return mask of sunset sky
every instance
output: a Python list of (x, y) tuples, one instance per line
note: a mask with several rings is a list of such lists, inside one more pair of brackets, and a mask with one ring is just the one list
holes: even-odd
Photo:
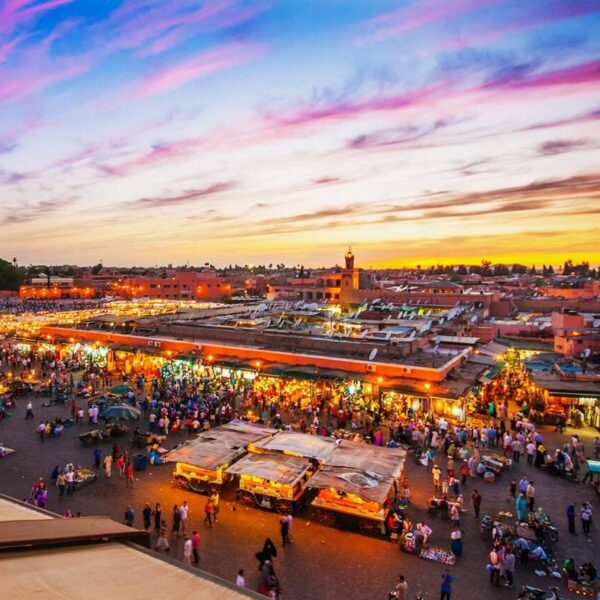
[(481, 261), (558, 264), (569, 258), (600, 263), (600, 8), (599, 0), (207, 0), (0, 0), (0, 258), (17, 257), (21, 264), (66, 263), (117, 265), (267, 263), (330, 265), (341, 261), (348, 243), (353, 246), (359, 267)]

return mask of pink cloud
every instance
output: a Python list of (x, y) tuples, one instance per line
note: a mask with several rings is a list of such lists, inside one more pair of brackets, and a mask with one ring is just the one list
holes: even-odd
[(462, 14), (488, 6), (504, 2), (506, 0), (415, 0), (412, 4), (390, 12), (379, 15), (368, 22), (368, 28), (373, 31), (360, 37), (357, 41), (361, 43), (380, 42), (392, 37), (438, 22), (442, 22)]
[(129, 10), (116, 9), (102, 30), (104, 35), (109, 28), (113, 33), (113, 37), (108, 48), (114, 50), (140, 48), (149, 42), (150, 46), (142, 51), (143, 56), (155, 55), (175, 45), (184, 39), (194, 34), (193, 27), (211, 20), (232, 6), (232, 0), (216, 0), (206, 3), (200, 7), (189, 11), (189, 3), (172, 2), (155, 5), (147, 3), (133, 7)]
[[(584, 0), (552, 6), (549, 10), (547, 6), (543, 11), (530, 13), (522, 17), (519, 15), (503, 24), (490, 28), (484, 28), (476, 33), (471, 29), (467, 35), (449, 40), (436, 47), (431, 53), (447, 50), (453, 50), (485, 44), (495, 41), (516, 32), (554, 22), (594, 13), (600, 11), (600, 5), (594, 0), (588, 2)], [(536, 9), (535, 4), (525, 5), (526, 10)]]
[(582, 84), (594, 83), (600, 85), (600, 60), (593, 61), (574, 65), (564, 68), (528, 76), (521, 78), (508, 78), (496, 80), (488, 84), (483, 84), (482, 89), (506, 88), (511, 89), (530, 89), (560, 86), (572, 86)]
[(88, 72), (89, 64), (84, 60), (65, 62), (62, 66), (44, 70), (39, 67), (30, 70), (24, 69), (10, 72), (6, 71), (0, 74), (0, 102), (4, 102), (27, 96), (39, 91), (53, 84), (73, 78)]
[(6, 0), (0, 10), (0, 32), (9, 32), (26, 23), (32, 20), (40, 14), (61, 6), (72, 3), (75, 0), (49, 0), (36, 4), (31, 0)]
[(257, 44), (228, 44), (204, 52), (188, 61), (167, 67), (149, 76), (135, 87), (130, 94), (133, 99), (141, 98), (164, 92), (184, 85), (192, 81), (248, 62), (256, 58), (264, 52), (264, 46)]

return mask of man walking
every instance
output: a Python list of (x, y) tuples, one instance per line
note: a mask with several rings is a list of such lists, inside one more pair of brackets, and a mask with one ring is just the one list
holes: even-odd
[(149, 530), (151, 526), (151, 522), (152, 510), (150, 504), (146, 503), (144, 508), (143, 511), (143, 515), (144, 529)]
[(187, 501), (184, 501), (179, 510), (180, 511), (181, 521), (181, 529), (182, 533), (186, 534), (186, 529), (189, 511), (189, 507), (188, 506)]
[(30, 401), (29, 400), (26, 406), (26, 411), (25, 420), (26, 420), (30, 418), (34, 418), (32, 402)]
[(183, 561), (186, 566), (191, 566), (192, 549), (192, 542), (190, 538), (186, 534), (185, 539), (183, 553)]
[(100, 448), (96, 448), (93, 453), (94, 455), (94, 462), (95, 470), (99, 472), (100, 468), (102, 457), (102, 452)]
[(498, 553), (495, 548), (489, 553), (490, 575), (490, 582), (493, 586), (495, 584), (498, 588), (500, 585), (500, 558)]
[(510, 547), (509, 548), (504, 556), (502, 563), (503, 568), (506, 579), (505, 586), (512, 588), (514, 584), (515, 557)]
[(191, 537), (192, 545), (192, 551), (194, 559), (194, 564), (198, 566), (200, 561), (199, 548), (201, 539), (200, 535), (197, 531), (193, 531), (192, 538)]
[(584, 533), (588, 538), (590, 535), (592, 519), (592, 510), (590, 504), (586, 501), (582, 506), (581, 514), (581, 518), (582, 528)]
[(283, 515), (280, 520), (280, 530), (282, 541), (282, 546), (285, 547), (289, 542), (289, 537), (288, 539), (289, 531), (289, 523), (287, 515)]
[(219, 505), (220, 497), (218, 491), (215, 490), (211, 495), (212, 502), (213, 504), (214, 522), (216, 525), (219, 521), (218, 522), (219, 509)]
[(566, 512), (567, 517), (568, 521), (568, 530), (570, 534), (575, 535), (579, 535), (576, 533), (575, 526), (576, 502), (572, 502), (572, 503), (568, 505)]
[(475, 514), (475, 517), (478, 521), (480, 517), (480, 510), (481, 502), (482, 498), (477, 489), (474, 489), (472, 493), (472, 502)]
[(441, 595), (439, 600), (451, 600), (451, 594), (452, 590), (451, 586), (453, 581), (453, 579), (448, 568), (442, 574)]
[(535, 497), (535, 491), (534, 482), (530, 481), (527, 487), (526, 492), (526, 497), (528, 501), (529, 509), (530, 513), (534, 511)]

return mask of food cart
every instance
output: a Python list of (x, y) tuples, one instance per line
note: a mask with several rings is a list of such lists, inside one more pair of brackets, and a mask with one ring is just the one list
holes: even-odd
[(311, 459), (317, 464), (323, 463), (335, 453), (341, 441), (328, 437), (317, 436), (293, 431), (279, 431), (274, 435), (257, 442), (249, 445), (248, 450), (255, 453), (281, 453), (287, 455)]
[(404, 450), (365, 445), (342, 440), (334, 453), (326, 459), (323, 468), (308, 481), (308, 487), (320, 490), (312, 505), (316, 510), (317, 520), (329, 524), (349, 524), (357, 526), (361, 533), (372, 535), (386, 534), (386, 522), (391, 510), (395, 507), (398, 497), (398, 480), (401, 475), (406, 454)]
[(311, 504), (316, 509), (316, 517), (319, 522), (329, 525), (353, 524), (358, 526), (359, 532), (369, 535), (386, 534), (385, 524), (396, 495), (395, 479), (372, 473), (367, 474), (361, 470), (339, 467), (325, 466), (312, 477), (308, 484), (312, 488), (321, 490)]
[(503, 471), (507, 471), (512, 469), (512, 460), (499, 454), (483, 455), (481, 461), (485, 467), (487, 471), (492, 471), (496, 476), (500, 475)]
[(222, 426), (211, 429), (201, 433), (195, 438), (161, 457), (163, 462), (175, 462), (176, 466), (173, 472), (173, 482), (179, 487), (201, 493), (208, 493), (214, 490), (219, 490), (230, 477), (224, 471), (230, 466), (246, 454), (248, 445), (274, 434), (277, 430), (256, 425), (241, 421), (234, 420)]
[(271, 510), (276, 510), (283, 514), (294, 512), (303, 506), (306, 482), (315, 471), (310, 459), (273, 453), (250, 453), (227, 469), (227, 474), (239, 476), (239, 488), (237, 494), (238, 501), (245, 504), (254, 505)]

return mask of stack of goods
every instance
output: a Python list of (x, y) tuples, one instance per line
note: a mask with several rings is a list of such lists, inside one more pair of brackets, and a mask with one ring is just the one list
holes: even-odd
[(431, 560), (444, 564), (449, 565), (454, 565), (456, 561), (456, 558), (454, 554), (439, 547), (431, 547), (427, 549), (424, 549), (420, 552), (419, 557), (424, 559)]

